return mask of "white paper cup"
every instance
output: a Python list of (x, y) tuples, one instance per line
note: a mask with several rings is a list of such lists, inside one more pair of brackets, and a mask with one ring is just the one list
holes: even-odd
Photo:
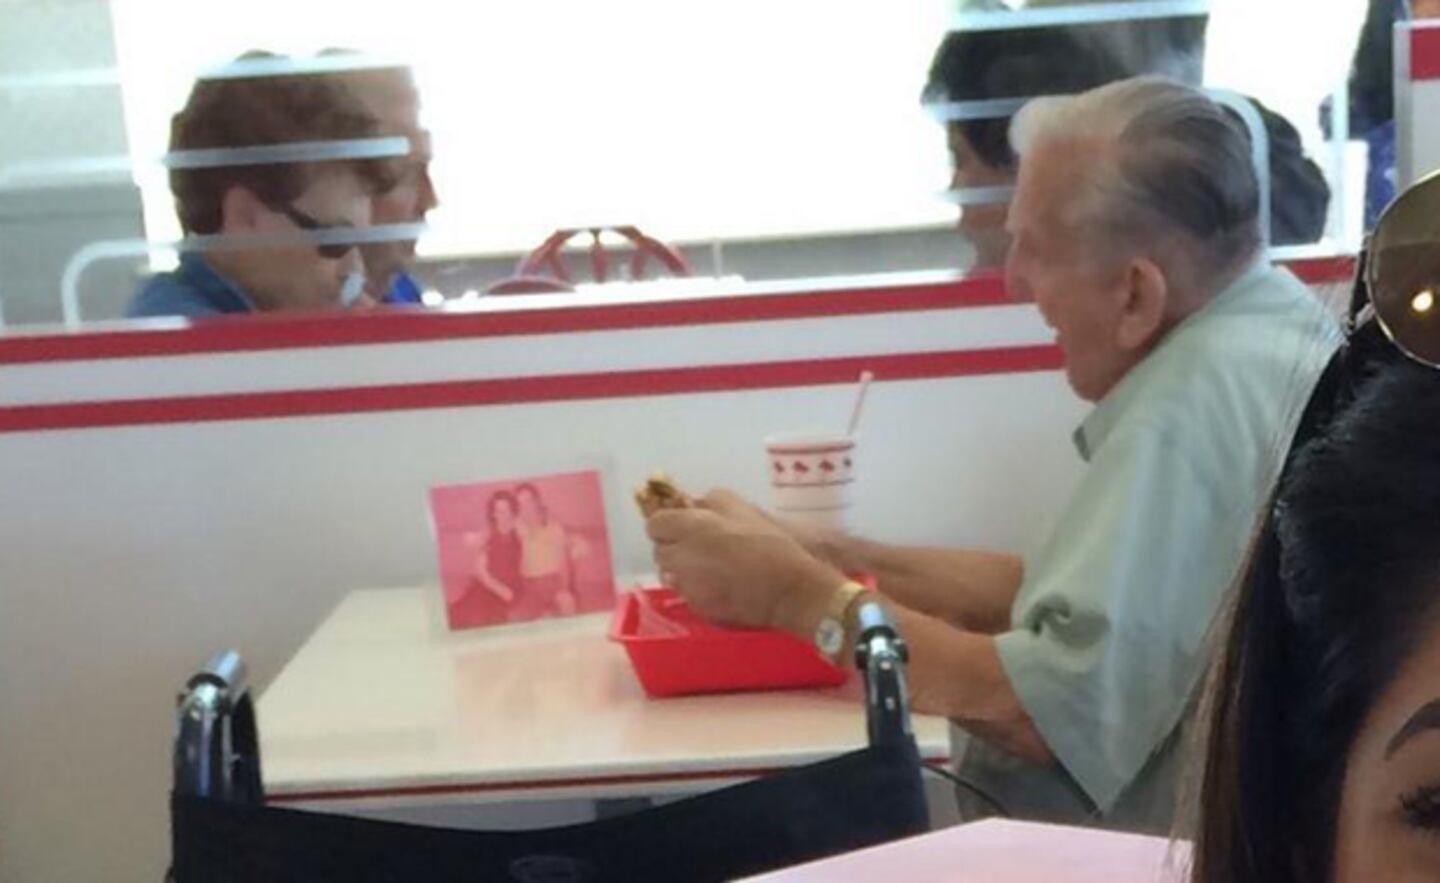
[(846, 529), (852, 501), (852, 490), (855, 480), (855, 437), (841, 432), (804, 432), (771, 435), (765, 438), (773, 509), (783, 516), (812, 526)]

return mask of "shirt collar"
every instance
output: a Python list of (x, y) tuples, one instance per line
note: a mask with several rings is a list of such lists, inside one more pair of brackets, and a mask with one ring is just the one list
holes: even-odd
[(1185, 319), (1165, 336), (1152, 352), (1130, 370), (1095, 406), (1072, 435), (1072, 441), (1082, 460), (1090, 461), (1120, 421), (1130, 410), (1145, 385), (1146, 378), (1162, 370), (1168, 353), (1175, 351), (1174, 342), (1181, 337), (1191, 334), (1210, 317), (1226, 313), (1262, 276), (1273, 270), (1267, 261), (1260, 257), (1200, 310)]
[(181, 253), (178, 273), (182, 276), (212, 305), (222, 313), (240, 313), (256, 312), (256, 307), (237, 284), (214, 269), (201, 252), (191, 251)]

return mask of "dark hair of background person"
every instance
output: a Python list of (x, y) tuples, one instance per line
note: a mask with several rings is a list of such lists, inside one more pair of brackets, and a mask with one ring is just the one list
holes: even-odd
[[(183, 109), (172, 118), (170, 151), (253, 147), (313, 141), (364, 139), (378, 136), (378, 123), (345, 87), (325, 75), (300, 73), (265, 76), (204, 78), (196, 82)], [(320, 162), (285, 162), (170, 169), (169, 177), (179, 219), (186, 234), (213, 234), (221, 231), (223, 197), (232, 187), (241, 186), (267, 205), (285, 206), (303, 194)], [(393, 186), (393, 162), (380, 159), (324, 161), (348, 163), (378, 193)], [(238, 63), (284, 58), (259, 50), (241, 55)]]
[[(935, 52), (922, 96), (924, 102), (959, 102), (1026, 98), (1044, 95), (1074, 94), (1142, 73), (1161, 73), (1198, 86), (1198, 76), (1190, 62), (1202, 51), (1206, 20), (1203, 16), (1138, 22), (976, 31), (956, 31), (949, 33)], [(1009, 146), (1009, 117), (964, 121), (959, 124), (969, 144), (989, 166), (1013, 169), (1017, 161)]]
[(1195, 883), (1295, 883), (1330, 880), (1348, 752), (1369, 711), (1440, 609), (1440, 438), (1440, 372), (1409, 362), (1393, 352), (1360, 383), (1354, 397), (1322, 432), (1294, 455), (1235, 596), (1228, 633), (1201, 712), (1208, 715), (1192, 879)]
[(1270, 237), (1272, 245), (1290, 245), (1316, 242), (1324, 236), (1331, 195), (1329, 185), (1320, 167), (1305, 154), (1300, 134), (1287, 119), (1253, 97), (1248, 99), (1260, 115), (1265, 126), (1269, 148), (1268, 159), (1271, 197)]
[[(921, 100), (928, 103), (1028, 98), (1034, 96), (1078, 93), (1130, 75), (1118, 60), (1082, 44), (1071, 28), (1037, 28), (1019, 30), (959, 31), (948, 34), (935, 53)], [(1015, 169), (1017, 161), (1009, 142), (1010, 116), (964, 121), (957, 123), (974, 152), (988, 165), (1000, 169)]]
[[(1123, 78), (1157, 73), (1199, 87), (1202, 76), (1208, 24), (1207, 15), (1127, 22), (985, 31), (956, 31), (948, 34), (934, 54), (921, 101), (928, 103), (978, 101), (1079, 93)], [(1265, 124), (1268, 136), (1271, 201), (1270, 240), (1275, 246), (1316, 242), (1324, 235), (1330, 199), (1329, 186), (1320, 167), (1305, 155), (1299, 133), (1287, 120), (1251, 98)], [(1017, 162), (1009, 142), (1010, 117), (962, 121), (957, 124), (972, 150), (990, 167), (1014, 171)]]
[(503, 490), (493, 493), (487, 502), (486, 511), (487, 522), (492, 533), (498, 531), (498, 523), (495, 515), (498, 505), (503, 502), (510, 506), (512, 514), (518, 513), (518, 502), (515, 496), (508, 491)]
[(1406, 19), (1405, 4), (1400, 0), (1369, 0), (1368, 11), (1356, 48), (1348, 84), (1351, 131), (1363, 134), (1394, 119), (1394, 91), (1395, 87), (1393, 30), (1396, 21)]

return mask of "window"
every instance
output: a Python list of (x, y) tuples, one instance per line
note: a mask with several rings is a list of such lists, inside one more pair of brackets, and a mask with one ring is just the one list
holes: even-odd
[[(699, 14), (691, 4), (635, 1), (452, 4), (443, 0), (359, 5), (335, 0), (157, 3), (146, 0), (115, 0), (114, 15), (129, 138), (139, 158), (163, 154), (169, 115), (183, 103), (191, 78), (176, 71), (197, 71), (258, 47), (303, 56), (337, 45), (413, 61), (436, 147), (435, 178), (442, 201), (422, 254), (482, 254), (528, 250), (558, 226), (633, 222), (669, 240), (688, 242), (894, 228), (945, 223), (953, 212), (935, 198), (947, 176), (934, 125), (918, 106), (919, 85), (941, 18), (935, 4), (741, 0)], [(177, 234), (165, 181), (154, 173), (142, 178), (148, 230)]]
[[(180, 235), (163, 165), (171, 115), (181, 106), (196, 76), (257, 47), (307, 59), (330, 47), (413, 63), (435, 149), (433, 172), (441, 201), (418, 248), (431, 282), (450, 297), (506, 270), (557, 227), (628, 223), (685, 248), (702, 274), (738, 274), (748, 279), (916, 269), (955, 270), (970, 266), (971, 254), (952, 230), (957, 209), (943, 197), (950, 174), (943, 129), (918, 100), (932, 55), (948, 28), (1045, 26), (1087, 20), (1112, 29), (1134, 21), (1209, 11), (1203, 84), (1256, 97), (1289, 121), (1328, 182), (1332, 198), (1322, 248), (1353, 251), (1360, 236), (1366, 147), (1344, 131), (1344, 85), (1367, 0), (1144, 0), (1104, 3), (1035, 1), (1017, 10), (993, 0), (784, 0), (741, 0), (717, 6), (643, 0), (453, 3), (436, 0), (358, 4), (326, 0), (198, 0), (166, 4), (143, 0), (18, 0), (8, 5), (0, 93), (14, 121), (0, 138), (0, 205), (21, 235), (1, 257), (11, 269), (0, 293), (8, 322), (54, 321), (64, 269), (79, 247), (94, 240), (172, 242)], [(169, 251), (115, 247), (78, 275), (88, 317), (116, 316), (151, 260), (174, 261)], [(1319, 105), (1338, 96), (1329, 131), (1321, 127)], [(63, 230), (38, 229), (64, 215)]]

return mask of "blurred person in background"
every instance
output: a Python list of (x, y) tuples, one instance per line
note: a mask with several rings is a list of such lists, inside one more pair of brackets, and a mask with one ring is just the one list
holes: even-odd
[[(1394, 30), (1396, 23), (1412, 17), (1418, 19), (1440, 17), (1440, 0), (1371, 0), (1356, 50), (1348, 82), (1350, 129), (1367, 143), (1368, 155), (1365, 195), (1365, 229), (1369, 230), (1396, 195), (1396, 133), (1394, 113), (1395, 83), (1394, 56)], [(1333, 110), (1328, 103), (1322, 108), (1322, 117), (1328, 134)]]
[[(1012, 29), (954, 31), (946, 36), (933, 57), (922, 99), (927, 104), (975, 102), (1072, 94), (1132, 76), (1158, 74), (1198, 87), (1203, 75), (1207, 17), (1194, 15), (1175, 18)], [(1004, 224), (1006, 209), (1003, 191), (985, 193), (983, 188), (1006, 188), (1014, 184), (1017, 162), (1007, 138), (1012, 114), (993, 114), (946, 122), (947, 138), (953, 169), (952, 187), (963, 201), (959, 229), (974, 251), (974, 269), (999, 268), (1009, 246)], [(1266, 127), (1270, 146), (1271, 244), (1286, 245), (1318, 241), (1324, 234), (1330, 192), (1320, 168), (1304, 154), (1299, 134), (1286, 120), (1252, 99)], [(968, 14), (1004, 9), (994, 2), (967, 6)], [(965, 189), (982, 188), (967, 197)]]
[[(922, 98), (926, 102), (974, 102), (1077, 93), (1126, 77), (1126, 70), (1117, 57), (1082, 44), (1070, 29), (1048, 27), (1020, 30), (954, 32), (947, 36), (935, 54)], [(946, 122), (947, 143), (952, 165), (951, 188), (963, 202), (958, 227), (965, 241), (973, 247), (976, 268), (1000, 268), (1010, 243), (1004, 226), (1008, 197), (1004, 192), (1015, 184), (1018, 162), (1008, 140), (1012, 113)]]
[[(395, 186), (394, 160), (347, 158), (344, 143), (330, 146), (339, 156), (316, 160), (294, 148), (309, 142), (343, 142), (377, 137), (378, 121), (345, 88), (320, 76), (285, 73), (210, 77), (196, 82), (183, 109), (173, 117), (169, 153), (170, 183), (182, 229), (187, 237), (211, 237), (201, 249), (183, 251), (178, 268), (145, 281), (126, 312), (129, 317), (170, 316), (194, 317), (242, 313), (325, 309), (345, 306), (361, 297), (364, 278), (359, 249), (354, 243), (324, 241), (316, 235), (328, 231), (339, 233), (370, 225), (374, 197)], [(284, 61), (280, 56), (252, 51), (236, 61), (241, 66)]]
[[(394, 185), (376, 194), (372, 203), (372, 223), (376, 225), (424, 224), (427, 214), (440, 204), (430, 172), (432, 158), (431, 135), (420, 123), (421, 101), (411, 67), (381, 64), (372, 67), (358, 66), (336, 72), (333, 76), (355, 96), (378, 123), (380, 136), (406, 138), (410, 144), (409, 154), (396, 163)], [(411, 273), (417, 242), (415, 238), (398, 238), (384, 241), (363, 243), (360, 248), (365, 267), (367, 296), (378, 303), (420, 304), (423, 286)], [(335, 49), (321, 54), (324, 58), (362, 57), (352, 50)]]

